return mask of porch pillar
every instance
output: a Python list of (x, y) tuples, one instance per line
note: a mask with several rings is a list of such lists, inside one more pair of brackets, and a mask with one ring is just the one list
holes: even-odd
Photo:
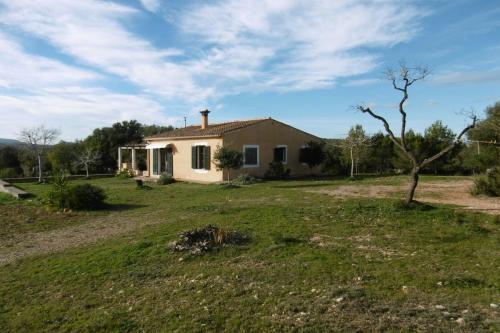
[(118, 147), (118, 171), (121, 171), (122, 159), (121, 151), (121, 147)]
[(136, 167), (136, 150), (133, 146), (132, 150), (131, 159), (132, 159), (131, 164), (132, 162), (132, 170), (135, 172), (137, 168)]
[(151, 150), (149, 149), (145, 150), (147, 151), (147, 156), (146, 160), (147, 168), (147, 176), (150, 177), (151, 175), (150, 158), (150, 154)]

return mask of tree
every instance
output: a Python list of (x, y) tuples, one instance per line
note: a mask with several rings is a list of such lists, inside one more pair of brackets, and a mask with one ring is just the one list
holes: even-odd
[(299, 158), (299, 162), (307, 164), (310, 169), (311, 173), (314, 167), (320, 165), (323, 161), (325, 157), (324, 150), (325, 143), (316, 141), (309, 141), (300, 151)]
[(222, 170), (227, 169), (227, 181), (231, 180), (230, 179), (230, 169), (239, 169), (243, 164), (243, 155), (241, 152), (233, 150), (227, 147), (221, 147), (219, 146), (214, 154), (214, 158), (216, 166), (218, 170)]
[(80, 152), (78, 156), (77, 163), (78, 165), (83, 167), (85, 170), (86, 174), (86, 178), (89, 178), (90, 174), (89, 171), (91, 166), (95, 165), (99, 160), (100, 158), (100, 154), (96, 151), (90, 147), (84, 147)]
[(17, 175), (21, 172), (21, 165), (18, 154), (18, 150), (11, 146), (0, 147), (0, 170), (4, 170), (4, 173), (11, 173)]
[(486, 109), (486, 118), (478, 122), (476, 127), (468, 133), (469, 144), (463, 153), (466, 165), (478, 172), (483, 172), (490, 168), (500, 165), (500, 102), (497, 102), (495, 105), (491, 106)]
[(54, 143), (57, 138), (60, 134), (60, 130), (47, 128), (42, 125), (41, 126), (28, 129), (23, 129), (20, 134), (19, 139), (37, 160), (38, 164), (38, 181), (42, 183), (43, 167), (43, 159), (47, 149), (50, 145)]
[(348, 135), (342, 144), (345, 153), (349, 156), (350, 164), (350, 176), (354, 178), (355, 169), (356, 165), (356, 171), (360, 160), (363, 148), (368, 144), (369, 139), (366, 135), (361, 125), (356, 125), (351, 128)]
[(418, 184), (419, 174), (422, 168), (439, 159), (456, 147), (465, 133), (476, 126), (476, 116), (471, 116), (472, 122), (460, 132), (458, 136), (448, 145), (435, 154), (422, 159), (418, 159), (414, 152), (407, 144), (406, 122), (407, 114), (405, 110), (405, 103), (409, 97), (408, 90), (416, 82), (425, 79), (430, 73), (428, 68), (420, 66), (412, 69), (401, 62), (398, 71), (390, 69), (386, 73), (388, 78), (391, 82), (394, 89), (402, 93), (402, 98), (399, 103), (399, 112), (401, 115), (401, 126), (400, 137), (398, 138), (391, 129), (388, 121), (383, 117), (375, 113), (370, 106), (358, 105), (357, 109), (363, 113), (367, 113), (372, 117), (382, 122), (387, 133), (395, 145), (411, 163), (411, 174), (410, 183), (407, 192), (405, 202), (408, 204), (412, 202), (414, 197), (415, 191)]
[(380, 174), (394, 170), (393, 162), (394, 160), (394, 146), (392, 142), (389, 137), (381, 132), (375, 134), (370, 138), (369, 143), (369, 148), (368, 159), (367, 163), (369, 167), (369, 170), (374, 171)]
[(61, 172), (66, 172), (71, 173), (72, 169), (74, 169), (76, 156), (76, 152), (75, 151), (78, 146), (74, 143), (61, 141), (50, 148), (47, 153), (47, 160), (51, 163), (53, 170)]

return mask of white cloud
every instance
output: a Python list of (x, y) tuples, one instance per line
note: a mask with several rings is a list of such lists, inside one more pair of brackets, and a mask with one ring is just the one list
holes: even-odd
[(4, 12), (0, 17), (3, 23), (11, 25), (42, 38), (46, 39), (66, 53), (78, 60), (107, 72), (124, 78), (137, 85), (145, 90), (166, 98), (180, 97), (192, 100), (200, 100), (208, 97), (212, 89), (197, 86), (192, 77), (187, 67), (169, 60), (171, 56), (179, 55), (181, 51), (174, 49), (158, 49), (154, 47), (147, 41), (134, 35), (126, 30), (121, 21), (136, 13), (136, 9), (104, 1), (45, 0), (43, 1), (17, 0), (15, 1), (4, 1)]
[(159, 10), (160, 6), (161, 5), (160, 0), (139, 0), (143, 6), (143, 7), (152, 12), (155, 12)]
[(1, 128), (0, 137), (16, 137), (20, 129), (20, 123), (24, 127), (36, 126), (40, 124), (62, 129), (62, 138), (69, 140), (86, 137), (94, 128), (108, 126), (117, 121), (135, 119), (143, 123), (153, 124), (153, 123), (166, 125), (179, 121), (178, 117), (167, 117), (163, 106), (146, 96), (114, 93), (100, 89), (84, 89), (75, 87), (60, 89), (51, 89), (46, 92), (41, 92), (24, 95), (9, 96), (0, 93), (0, 120)]
[[(255, 90), (258, 86), (266, 90), (274, 89), (282, 91), (314, 89), (332, 86), (337, 78), (350, 76), (368, 72), (377, 65), (377, 57), (366, 49), (377, 47), (389, 47), (397, 43), (409, 40), (417, 32), (416, 23), (423, 14), (413, 4), (384, 1), (368, 1), (362, 2), (349, 0), (333, 1), (309, 0), (269, 0), (251, 1), (226, 0), (202, 5), (197, 4), (185, 10), (178, 24), (185, 33), (197, 36), (204, 44), (216, 49), (221, 59), (230, 58), (237, 68), (251, 69), (252, 80), (236, 75), (236, 82), (241, 84), (240, 90)], [(240, 54), (235, 63), (234, 57), (225, 54)], [(225, 66), (228, 62), (222, 60), (217, 66)], [(251, 50), (266, 52), (247, 52)]]
[(344, 83), (344, 86), (351, 87), (357, 87), (371, 85), (376, 84), (382, 82), (382, 80), (381, 79), (373, 78), (366, 78), (364, 79), (356, 79), (350, 80)]
[[(163, 105), (180, 105), (188, 110), (211, 103), (218, 104), (219, 97), (242, 92), (280, 91), (284, 92), (332, 87), (338, 79), (366, 73), (378, 66), (377, 48), (388, 47), (409, 40), (416, 33), (421, 11), (413, 3), (393, 1), (317, 0), (223, 0), (198, 3), (178, 10), (175, 20), (168, 21), (177, 28), (180, 45), (188, 45), (189, 49), (180, 49), (174, 44), (169, 47), (160, 48), (144, 37), (133, 33), (133, 19), (144, 14), (141, 10), (109, 1), (87, 0), (0, 0), (0, 29), (4, 28), (43, 39), (60, 52), (71, 57), (77, 65), (71, 66), (56, 60), (29, 54), (4, 33), (0, 35), (0, 65), (2, 69), (0, 76), (0, 124), (8, 126), (15, 125), (12, 115), (17, 115), (28, 123), (60, 124), (72, 131), (68, 136), (83, 136), (84, 132), (98, 126), (128, 117), (148, 122), (164, 123), (175, 119), (166, 115)], [(137, 95), (121, 94), (105, 89), (104, 81), (118, 78), (137, 87)], [(157, 12), (161, 3), (157, 0), (140, 0), (145, 8)], [(11, 89), (22, 89), (22, 94), (13, 94)]]
[(44, 57), (27, 54), (17, 42), (0, 31), (0, 50), (2, 50), (0, 57), (0, 68), (2, 68), (0, 79), (0, 87), (12, 89), (28, 89), (40, 87), (46, 87), (63, 86), (75, 84), (83, 84), (86, 82), (100, 78), (99, 74), (72, 66), (66, 65), (60, 62)]
[(496, 68), (491, 69), (486, 71), (461, 71), (445, 72), (439, 73), (433, 76), (431, 82), (438, 84), (452, 84), (475, 83), (496, 82), (500, 81), (500, 69)]

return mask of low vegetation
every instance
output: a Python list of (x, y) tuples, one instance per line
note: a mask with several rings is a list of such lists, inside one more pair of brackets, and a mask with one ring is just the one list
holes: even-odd
[[(499, 331), (498, 311), (500, 280), (498, 255), (500, 224), (497, 216), (465, 211), (449, 206), (433, 205), (432, 209), (405, 209), (391, 199), (334, 197), (313, 191), (353, 184), (346, 180), (324, 179), (296, 181), (267, 181), (229, 191), (219, 186), (178, 183), (167, 186), (151, 185), (151, 191), (135, 191), (135, 182), (129, 179), (111, 178), (70, 182), (74, 184), (90, 183), (105, 189), (109, 205), (98, 211), (77, 211), (66, 214), (46, 211), (39, 200), (51, 189), (51, 185), (19, 184), (36, 196), (29, 202), (0, 197), (0, 258), (12, 251), (21, 251), (16, 242), (54, 234), (54, 230), (71, 230), (89, 225), (97, 227), (89, 232), (102, 234), (126, 224), (135, 228), (123, 234), (95, 243), (82, 243), (82, 235), (73, 239), (52, 238), (57, 253), (22, 258), (0, 268), (0, 326), (4, 332), (90, 332), (183, 331), (187, 332), (282, 331), (324, 332), (341, 331), (428, 331), (491, 332)], [(252, 240), (243, 246), (228, 246), (196, 256), (173, 252), (168, 245), (186, 230), (203, 229), (208, 225), (250, 236)], [(403, 185), (407, 177), (360, 178), (355, 185)], [(424, 177), (420, 181), (457, 181), (455, 177)]]
[(162, 174), (157, 180), (156, 183), (159, 185), (166, 185), (171, 184), (175, 182), (174, 178), (171, 176), (166, 174)]
[(53, 178), (51, 188), (47, 194), (46, 205), (50, 208), (61, 211), (70, 210), (93, 210), (103, 208), (106, 195), (103, 189), (94, 185), (88, 183), (73, 185), (69, 185), (69, 180), (62, 174)]
[(472, 190), (473, 194), (480, 195), (485, 195), (495, 197), (500, 197), (500, 167), (495, 167), (486, 171), (485, 175), (478, 176), (474, 181), (474, 186)]

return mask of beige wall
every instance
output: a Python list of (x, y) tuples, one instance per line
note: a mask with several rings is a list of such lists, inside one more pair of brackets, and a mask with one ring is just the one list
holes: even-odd
[[(213, 156), (218, 146), (222, 146), (222, 138), (199, 138), (201, 139), (165, 140), (155, 140), (154, 143), (160, 143), (171, 144), (173, 149), (173, 177), (178, 180), (201, 182), (218, 182), (222, 181), (223, 171), (218, 171), (213, 163)], [(191, 165), (192, 161), (192, 152), (191, 147), (194, 145), (209, 145), (211, 148), (211, 161), (212, 161), (210, 170), (193, 170)], [(151, 152), (148, 157), (149, 159), (149, 166), (151, 166), (153, 162), (153, 155)], [(150, 173), (150, 177), (157, 177), (152, 174), (152, 167)]]
[[(279, 145), (287, 145), (287, 160), (286, 169), (291, 169), (291, 176), (305, 176), (311, 173), (309, 167), (299, 162), (299, 150), (305, 143), (318, 138), (272, 119), (270, 119), (251, 126), (228, 133), (224, 137), (224, 146), (243, 152), (243, 145), (259, 145), (259, 167), (249, 167), (231, 171), (231, 179), (242, 173), (247, 173), (257, 177), (263, 177), (274, 157), (274, 148)], [(313, 170), (313, 173), (317, 174), (321, 171), (319, 167)], [(226, 179), (226, 174), (224, 171), (224, 179)]]

